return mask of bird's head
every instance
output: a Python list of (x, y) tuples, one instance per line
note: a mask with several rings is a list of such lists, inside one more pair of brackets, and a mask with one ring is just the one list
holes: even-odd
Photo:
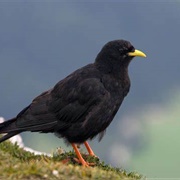
[(135, 49), (131, 43), (127, 41), (123, 40), (113, 40), (115, 41), (111, 41), (104, 45), (104, 46), (98, 55), (96, 59), (96, 62), (99, 62), (103, 64), (105, 63), (106, 64), (116, 66), (123, 65), (128, 66), (129, 63), (135, 56), (146, 57), (146, 56), (142, 51)]

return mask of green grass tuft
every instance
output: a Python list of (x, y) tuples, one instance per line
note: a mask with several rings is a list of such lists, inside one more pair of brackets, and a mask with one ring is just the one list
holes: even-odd
[(81, 179), (85, 180), (94, 179), (98, 180), (103, 179), (103, 180), (114, 179), (120, 179), (133, 180), (142, 179), (143, 177), (137, 173), (128, 173), (124, 170), (118, 168), (114, 168), (100, 161), (98, 158), (89, 156), (90, 155), (83, 154), (84, 159), (89, 162), (97, 164), (94, 167), (86, 168), (79, 165), (75, 160), (76, 156), (73, 151), (65, 152), (61, 149), (59, 149), (54, 153), (52, 157), (50, 157), (43, 155), (35, 155), (20, 148), (16, 145), (14, 145), (7, 141), (7, 142), (0, 143), (0, 179), (4, 179), (8, 180), (13, 179), (38, 179), (60, 179), (64, 180), (68, 179), (70, 180)]

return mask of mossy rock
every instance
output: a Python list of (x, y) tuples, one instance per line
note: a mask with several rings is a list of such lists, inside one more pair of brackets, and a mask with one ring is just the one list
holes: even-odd
[(85, 180), (94, 179), (98, 180), (102, 179), (104, 180), (113, 179), (117, 180), (120, 179), (133, 180), (142, 179), (143, 177), (137, 173), (128, 173), (124, 170), (118, 168), (114, 168), (100, 161), (98, 158), (89, 156), (90, 155), (83, 154), (84, 159), (89, 162), (96, 164), (94, 167), (83, 167), (75, 161), (76, 156), (73, 151), (67, 152), (63, 152), (60, 148), (55, 152), (52, 157), (50, 157), (43, 155), (35, 155), (20, 148), (16, 145), (14, 145), (8, 141), (7, 141), (0, 144), (0, 179), (7, 179), (5, 180), (14, 179), (25, 179), (32, 180), (45, 179), (52, 180), (56, 179), (69, 180), (76, 180), (81, 179)]

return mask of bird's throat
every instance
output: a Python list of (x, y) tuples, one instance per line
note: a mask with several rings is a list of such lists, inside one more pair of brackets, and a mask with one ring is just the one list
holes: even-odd
[(104, 74), (108, 74), (112, 76), (117, 77), (117, 78), (122, 77), (128, 74), (128, 66), (130, 62), (130, 61), (125, 63), (121, 63), (117, 61), (115, 62), (113, 62), (109, 60), (107, 61), (108, 60), (104, 60), (104, 62), (98, 61), (95, 62), (95, 65), (99, 71), (100, 71)]

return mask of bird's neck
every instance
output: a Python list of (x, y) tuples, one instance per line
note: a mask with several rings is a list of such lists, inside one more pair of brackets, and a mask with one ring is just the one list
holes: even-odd
[(116, 60), (106, 58), (104, 59), (99, 59), (97, 58), (94, 64), (95, 64), (96, 68), (100, 71), (105, 74), (109, 74), (113, 76), (118, 77), (118, 78), (124, 76), (124, 75), (128, 75), (128, 66), (130, 62), (130, 60), (125, 63), (122, 63)]
[(128, 64), (123, 64), (124, 66), (117, 64), (116, 65), (109, 63), (110, 64), (101, 63), (97, 61), (96, 60), (95, 65), (98, 70), (102, 75), (102, 81), (105, 87), (109, 92), (117, 94), (115, 95), (116, 99), (119, 95), (121, 98), (123, 93), (123, 97), (126, 96), (129, 91), (130, 85), (130, 81), (128, 73)]

